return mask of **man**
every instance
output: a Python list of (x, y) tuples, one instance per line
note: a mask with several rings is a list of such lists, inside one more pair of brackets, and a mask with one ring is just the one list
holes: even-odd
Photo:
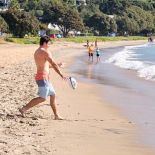
[(92, 56), (92, 63), (93, 61), (93, 57), (94, 49), (94, 45), (92, 43), (90, 47), (89, 45), (88, 52), (89, 58), (89, 62)]
[[(34, 58), (36, 65), (37, 69), (37, 73), (35, 77), (36, 82), (38, 86), (38, 93), (39, 97), (33, 99), (26, 105), (19, 109), (19, 110), (23, 117), (25, 113), (25, 112), (36, 105), (43, 102), (47, 99), (48, 96), (50, 96), (50, 104), (53, 111), (55, 117), (53, 118), (56, 120), (62, 120), (62, 119), (58, 114), (56, 106), (55, 93), (54, 89), (52, 85), (49, 80), (49, 69), (52, 68), (59, 74), (62, 79), (66, 80), (66, 78), (62, 73), (59, 68), (59, 67), (55, 62), (50, 52), (47, 50), (50, 44), (50, 38), (47, 36), (45, 36), (40, 38), (40, 47), (36, 50), (34, 54)], [(60, 65), (61, 67), (61, 64)]]
[(99, 47), (98, 46), (98, 42), (96, 37), (95, 44), (95, 48)]
[(88, 49), (89, 45), (89, 40), (87, 40), (86, 48), (87, 47)]

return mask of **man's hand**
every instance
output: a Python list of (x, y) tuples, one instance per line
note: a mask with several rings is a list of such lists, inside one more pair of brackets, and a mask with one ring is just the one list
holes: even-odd
[(58, 66), (62, 68), (64, 68), (66, 64), (66, 63), (61, 62), (56, 64), (58, 65)]
[(61, 75), (62, 79), (66, 81), (68, 78), (67, 76)]

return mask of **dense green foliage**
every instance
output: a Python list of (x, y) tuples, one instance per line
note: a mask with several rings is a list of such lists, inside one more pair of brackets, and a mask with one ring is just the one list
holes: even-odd
[(8, 31), (8, 26), (4, 19), (0, 16), (0, 32), (4, 32), (3, 33)]
[(20, 9), (20, 5), (18, 1), (19, 0), (11, 0), (10, 3), (9, 8), (14, 9)]
[(50, 4), (50, 7), (44, 9), (43, 21), (49, 23), (55, 24), (59, 27), (63, 34), (63, 36), (67, 36), (69, 31), (74, 30), (78, 31), (82, 31), (84, 28), (83, 24), (77, 11), (73, 9), (71, 9), (66, 5), (62, 5), (62, 3), (52, 1)]
[(97, 14), (96, 14), (92, 16), (91, 16), (88, 21), (87, 24), (87, 26), (92, 27), (95, 32), (98, 32), (99, 35), (105, 35), (109, 32), (115, 32), (117, 30), (117, 26), (114, 19), (110, 18), (106, 15), (104, 14), (99, 14), (101, 15)]
[[(120, 35), (124, 35), (125, 33), (131, 35), (145, 35), (149, 33), (155, 33), (155, 0), (86, 0), (86, 3), (76, 3), (76, 0), (12, 0), (10, 5), (10, 9), (17, 10), (22, 10), (23, 14), (26, 14), (25, 11), (27, 12), (27, 16), (28, 20), (20, 17), (22, 16), (17, 13), (16, 18), (21, 18), (12, 22), (18, 22), (14, 25), (23, 25), (21, 24), (27, 21), (30, 25), (28, 21), (31, 17), (31, 22), (34, 23), (34, 27), (35, 31), (38, 29), (35, 23), (39, 24), (33, 16), (35, 16), (40, 22), (45, 24), (49, 23), (53, 24), (58, 25), (64, 36), (67, 36), (69, 31), (79, 31), (93, 33), (97, 35), (107, 35), (112, 32), (115, 32)], [(7, 18), (5, 19), (9, 26), (10, 32), (14, 32), (14, 35), (19, 35), (12, 30), (10, 21), (9, 23)], [(23, 31), (23, 33), (27, 33), (29, 31), (27, 28), (27, 31)], [(35, 33), (31, 30), (30, 33)], [(31, 29), (34, 28), (31, 25)], [(24, 22), (21, 21), (24, 20)]]
[(155, 24), (154, 26), (155, 22), (155, 19), (153, 15), (152, 16), (151, 12), (144, 12), (143, 9), (140, 8), (136, 6), (132, 6), (132, 7), (127, 8), (123, 15), (124, 16), (117, 16), (116, 20), (118, 27), (118, 32), (127, 31), (131, 34), (141, 33), (145, 34), (150, 32), (154, 32)]
[(37, 19), (35, 19), (37, 18), (28, 13), (23, 11), (11, 9), (10, 9), (4, 13), (2, 13), (2, 17), (4, 18), (7, 23), (9, 27), (10, 32), (15, 36), (22, 37), (26, 36), (25, 35), (25, 34), (29, 34), (30, 33), (35, 35), (35, 33), (36, 35), (39, 29), (39, 23)]
[[(93, 26), (93, 30), (96, 29), (96, 25), (98, 27), (97, 30), (98, 30), (100, 35), (106, 34), (109, 32), (116, 32), (122, 35), (126, 32), (131, 35), (137, 35), (142, 34), (140, 35), (145, 35), (150, 32), (154, 33), (155, 29), (155, 19), (154, 15), (155, 7), (155, 0), (105, 0), (99, 0), (101, 1), (94, 0), (90, 0), (87, 6), (84, 6), (82, 11), (80, 12), (86, 12), (83, 10), (96, 6), (96, 8), (98, 8), (97, 12), (99, 13), (100, 11), (100, 17), (103, 16), (102, 19), (97, 19), (92, 22), (92, 18), (97, 15), (95, 15), (91, 13), (88, 14), (89, 11), (87, 9), (87, 16), (84, 17), (88, 18), (83, 20), (88, 22), (85, 23), (87, 23), (91, 22), (94, 26)], [(113, 15), (113, 22), (109, 25), (109, 18), (104, 18), (105, 14), (109, 15)], [(103, 25), (104, 24), (107, 23), (104, 29), (104, 30), (99, 25)], [(113, 29), (109, 28), (107, 32), (107, 29), (108, 25), (110, 26), (108, 27), (113, 27)], [(116, 22), (117, 26), (114, 26)], [(92, 25), (89, 24), (88, 26), (92, 26)]]

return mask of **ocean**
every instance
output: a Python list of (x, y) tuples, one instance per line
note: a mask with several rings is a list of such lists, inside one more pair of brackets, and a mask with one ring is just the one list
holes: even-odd
[(77, 79), (91, 84), (95, 84), (104, 100), (111, 104), (115, 107), (119, 109), (123, 115), (127, 117), (129, 121), (136, 125), (138, 129), (137, 137), (137, 143), (142, 143), (149, 146), (155, 148), (155, 94), (154, 96), (155, 90), (155, 44), (143, 44), (145, 45), (130, 46), (118, 47), (113, 48), (101, 49), (101, 61), (98, 63), (96, 63), (96, 59), (94, 56), (94, 63), (88, 62), (88, 58), (87, 51), (85, 51), (82, 57), (77, 58), (71, 69), (71, 70), (75, 75)]
[(107, 62), (113, 63), (115, 65), (125, 69), (129, 69), (134, 70), (136, 71), (138, 76), (143, 78), (147, 80), (154, 80), (155, 82), (155, 44), (151, 43), (147, 43), (149, 44), (134, 46), (127, 46), (121, 51), (117, 53), (115, 53), (112, 57), (111, 56)]

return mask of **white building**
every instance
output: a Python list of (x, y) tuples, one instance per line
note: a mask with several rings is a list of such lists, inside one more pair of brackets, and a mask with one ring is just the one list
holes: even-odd
[(7, 9), (10, 2), (10, 0), (0, 0), (0, 9)]
[(79, 5), (83, 4), (86, 5), (86, 0), (76, 0), (76, 4)]
[(61, 31), (59, 27), (58, 26), (58, 25), (53, 24), (49, 23), (48, 25), (48, 29), (57, 31)]
[(0, 3), (6, 5), (11, 1), (9, 0), (0, 0)]
[(114, 15), (108, 15), (109, 18), (114, 18)]

